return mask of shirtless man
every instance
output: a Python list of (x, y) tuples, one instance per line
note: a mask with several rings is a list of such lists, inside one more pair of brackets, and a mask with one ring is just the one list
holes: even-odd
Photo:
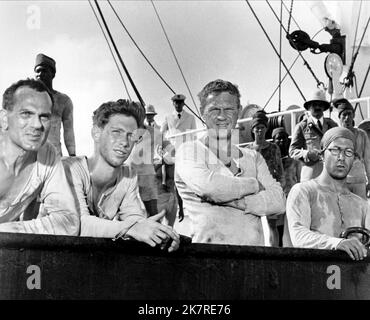
[[(46, 141), (50, 128), (51, 113), (53, 101), (45, 85), (39, 81), (29, 79), (19, 81), (8, 88), (3, 95), (2, 109), (0, 113), (1, 132), (0, 141), (0, 232), (37, 233), (67, 235), (79, 235), (79, 219), (73, 198), (65, 176), (62, 164), (54, 148)], [(36, 202), (36, 197), (41, 205), (42, 210), (37, 210), (33, 206)]]

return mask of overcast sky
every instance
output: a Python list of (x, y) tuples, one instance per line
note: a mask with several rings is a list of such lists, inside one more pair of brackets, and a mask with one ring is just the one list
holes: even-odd
[[(69, 95), (74, 103), (75, 130), (78, 154), (90, 154), (92, 149), (90, 134), (92, 112), (103, 102), (127, 97), (124, 87), (100, 29), (87, 1), (0, 1), (0, 36), (2, 40), (0, 86), (1, 93), (12, 83), (22, 78), (32, 77), (36, 53), (46, 53), (58, 62), (54, 88)], [(239, 86), (242, 96), (242, 105), (253, 103), (263, 106), (278, 84), (278, 59), (249, 9), (245, 1), (156, 1), (155, 4), (197, 104), (197, 94), (207, 82), (219, 78), (231, 81)], [(122, 20), (148, 58), (175, 91), (186, 95), (188, 105), (193, 105), (150, 1), (112, 1)], [(171, 92), (150, 68), (134, 46), (105, 1), (100, 1), (101, 8), (111, 29), (124, 61), (144, 101), (154, 105), (158, 113), (156, 120), (161, 124), (165, 114), (172, 112)], [(355, 23), (356, 3), (354, 8), (353, 1), (324, 1), (330, 15), (342, 25), (342, 31), (348, 35), (347, 52), (351, 53), (354, 30), (349, 30), (350, 25)], [(312, 37), (322, 26), (312, 10), (312, 1), (294, 1), (293, 15), (300, 27)], [(265, 1), (250, 1), (252, 5), (275, 45), (279, 48), (279, 26)], [(307, 98), (315, 88), (316, 83), (299, 59), (291, 72)], [(293, 104), (302, 105), (303, 100), (291, 80), (287, 79), (282, 87), (282, 110)], [(314, 55), (305, 50), (304, 55), (320, 80), (327, 82), (323, 66), (326, 54)], [(297, 54), (283, 36), (282, 53), (286, 65), (290, 65)], [(370, 51), (368, 46), (359, 53), (358, 65), (368, 66)], [(359, 34), (366, 18), (370, 13), (369, 2), (364, 2)], [(322, 32), (314, 39), (321, 43), (329, 43), (329, 33)], [(277, 111), (277, 94), (266, 109), (269, 111)], [(355, 70), (361, 85), (365, 70)], [(272, 5), (279, 15), (280, 1), (271, 1)], [(284, 25), (287, 26), (288, 14), (284, 9), (283, 14)], [(366, 45), (370, 44), (370, 30), (365, 40)], [(131, 98), (138, 100), (130, 87)], [(292, 20), (291, 31), (296, 30), (296, 26)], [(39, 13), (40, 17), (39, 25), (35, 19)], [(290, 1), (285, 1), (286, 5), (290, 7)]]

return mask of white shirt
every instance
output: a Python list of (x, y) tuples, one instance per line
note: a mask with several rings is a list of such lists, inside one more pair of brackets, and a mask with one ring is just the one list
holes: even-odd
[[(273, 214), (282, 214), (285, 210), (285, 196), (280, 185), (271, 175), (264, 159), (257, 151), (246, 149), (240, 149), (243, 155), (236, 163), (242, 172), (236, 177), (200, 140), (184, 142), (176, 152), (175, 181), (179, 193), (183, 200), (185, 215), (188, 215), (190, 222), (189, 234), (194, 242), (242, 245), (265, 245), (261, 220), (261, 216)], [(230, 206), (237, 199), (239, 207)], [(261, 191), (260, 183), (263, 187)]]

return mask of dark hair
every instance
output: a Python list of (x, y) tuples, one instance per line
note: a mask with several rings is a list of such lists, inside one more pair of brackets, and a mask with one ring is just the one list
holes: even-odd
[(2, 105), (3, 109), (11, 111), (13, 110), (14, 102), (14, 95), (17, 90), (21, 87), (28, 87), (38, 92), (47, 92), (49, 96), (51, 99), (52, 105), (54, 104), (54, 100), (52, 95), (50, 91), (43, 82), (42, 82), (38, 80), (28, 78), (25, 80), (19, 80), (18, 82), (14, 83), (8, 88), (4, 91)]
[(208, 96), (210, 93), (214, 93), (219, 94), (223, 92), (227, 92), (237, 97), (239, 101), (239, 107), (240, 105), (240, 98), (241, 96), (237, 86), (228, 81), (227, 81), (219, 79), (212, 81), (207, 84), (198, 95), (200, 102), (201, 106), (199, 107), (202, 115), (206, 104), (206, 100)]
[(94, 111), (93, 116), (93, 124), (101, 128), (102, 128), (108, 123), (110, 116), (117, 114), (121, 114), (134, 117), (137, 123), (138, 127), (142, 127), (145, 116), (145, 112), (143, 108), (140, 103), (131, 101), (124, 99), (120, 99), (116, 101), (110, 101), (102, 104), (99, 108)]

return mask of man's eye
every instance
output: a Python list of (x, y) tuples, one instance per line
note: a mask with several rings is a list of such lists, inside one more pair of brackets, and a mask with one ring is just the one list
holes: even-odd
[(32, 113), (28, 111), (25, 111), (21, 113), (21, 116), (26, 117), (28, 117), (32, 115)]

